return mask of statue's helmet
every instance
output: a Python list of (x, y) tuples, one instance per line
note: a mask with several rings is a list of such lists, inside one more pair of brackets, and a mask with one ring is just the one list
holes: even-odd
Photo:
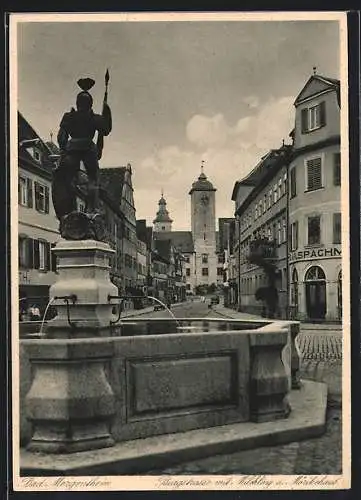
[(86, 91), (82, 91), (77, 95), (76, 102), (77, 109), (83, 111), (89, 111), (92, 107), (93, 103), (93, 99), (91, 95)]

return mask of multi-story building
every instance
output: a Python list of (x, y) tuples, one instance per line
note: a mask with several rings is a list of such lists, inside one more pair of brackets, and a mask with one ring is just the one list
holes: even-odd
[(289, 168), (289, 219), (290, 239), (289, 260), (290, 304), (293, 317), (302, 320), (336, 320), (341, 318), (342, 300), (341, 239), (341, 217), (340, 188), (342, 180), (342, 169), (347, 167), (340, 155), (340, 84), (338, 80), (313, 74), (309, 79), (295, 100), (295, 126), (292, 132), (293, 142), (293, 158)]
[(51, 199), (51, 186), (53, 162), (51, 158), (52, 152), (48, 145), (42, 140), (20, 112), (18, 114), (18, 252), (20, 309), (25, 309), (33, 304), (38, 305), (39, 309), (43, 313), (49, 299), (49, 287), (54, 283), (56, 276), (56, 261), (50, 250), (60, 238), (58, 221), (56, 217)]
[(132, 177), (132, 169), (129, 164), (125, 167), (100, 168), (100, 188), (103, 193), (107, 193), (108, 198), (112, 200), (114, 209), (115, 207), (120, 218), (116, 224), (112, 224), (112, 231), (116, 241), (119, 241), (120, 248), (117, 250), (118, 269), (122, 271), (117, 276), (117, 285), (121, 294), (125, 294), (137, 287), (138, 272), (137, 256), (138, 248), (138, 241), (136, 233), (136, 218), (133, 194)]
[(269, 297), (269, 289), (266, 296), (262, 296), (262, 290), (267, 290), (271, 286), (277, 288), (278, 316), (287, 318), (287, 172), (287, 168), (290, 154), (292, 147), (284, 145), (281, 148), (269, 151), (245, 179), (249, 183), (256, 177), (257, 183), (251, 191), (239, 205), (236, 211), (239, 229), (239, 245), (237, 249), (239, 253), (239, 285), (240, 291), (239, 302), (240, 310), (253, 313), (260, 313), (266, 308), (265, 299)]
[(142, 240), (138, 238), (137, 243), (137, 262), (138, 268), (137, 283), (137, 287), (141, 289), (146, 286), (147, 270), (147, 250), (146, 243), (142, 241)]
[(141, 219), (136, 221), (136, 232), (138, 240), (138, 249), (137, 253), (138, 265), (138, 281), (143, 290), (143, 292), (147, 294), (147, 289), (150, 261), (150, 250), (148, 245), (147, 236), (147, 228), (145, 219)]

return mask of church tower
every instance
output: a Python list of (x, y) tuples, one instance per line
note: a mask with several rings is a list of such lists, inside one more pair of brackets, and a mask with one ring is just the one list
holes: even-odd
[(217, 266), (216, 243), (216, 225), (215, 202), (215, 194), (216, 190), (203, 171), (204, 167), (202, 161), (201, 173), (197, 180), (193, 184), (189, 193), (191, 197), (191, 227), (195, 253), (195, 265), (196, 285), (210, 285), (217, 282)]
[(156, 217), (153, 221), (154, 229), (153, 227), (154, 232), (168, 232), (172, 230), (172, 220), (169, 215), (169, 213), (166, 208), (166, 201), (163, 195), (163, 190), (161, 196), (161, 197), (158, 203), (159, 207)]

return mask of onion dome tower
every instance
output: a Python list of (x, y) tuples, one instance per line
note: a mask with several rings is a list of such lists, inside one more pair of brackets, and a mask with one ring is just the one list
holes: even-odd
[(158, 203), (159, 207), (156, 217), (153, 221), (154, 228), (154, 232), (168, 232), (172, 230), (172, 224), (173, 220), (170, 218), (169, 213), (166, 208), (166, 204), (167, 204), (162, 191), (160, 199)]

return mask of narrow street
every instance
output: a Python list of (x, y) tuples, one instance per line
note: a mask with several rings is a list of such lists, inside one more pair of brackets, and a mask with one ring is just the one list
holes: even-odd
[[(162, 470), (149, 471), (149, 474), (167, 474), (171, 475), (184, 474), (196, 475), (201, 474), (334, 474), (341, 474), (342, 464), (342, 444), (341, 431), (342, 427), (341, 412), (341, 396), (342, 332), (338, 327), (325, 329), (316, 327), (306, 328), (301, 326), (301, 331), (298, 338), (298, 342), (303, 356), (302, 371), (302, 378), (325, 382), (328, 386), (329, 392), (328, 396), (327, 425), (325, 434), (318, 438), (276, 446), (260, 448), (226, 455), (219, 455), (184, 463)], [(221, 304), (208, 308), (209, 301), (204, 303), (197, 299), (173, 306), (172, 311), (176, 317), (225, 317), (227, 310)], [(152, 317), (168, 317), (170, 312), (162, 310), (148, 313)], [(251, 318), (248, 314), (236, 313), (239, 318)], [(235, 318), (235, 311), (229, 309), (229, 315)]]

